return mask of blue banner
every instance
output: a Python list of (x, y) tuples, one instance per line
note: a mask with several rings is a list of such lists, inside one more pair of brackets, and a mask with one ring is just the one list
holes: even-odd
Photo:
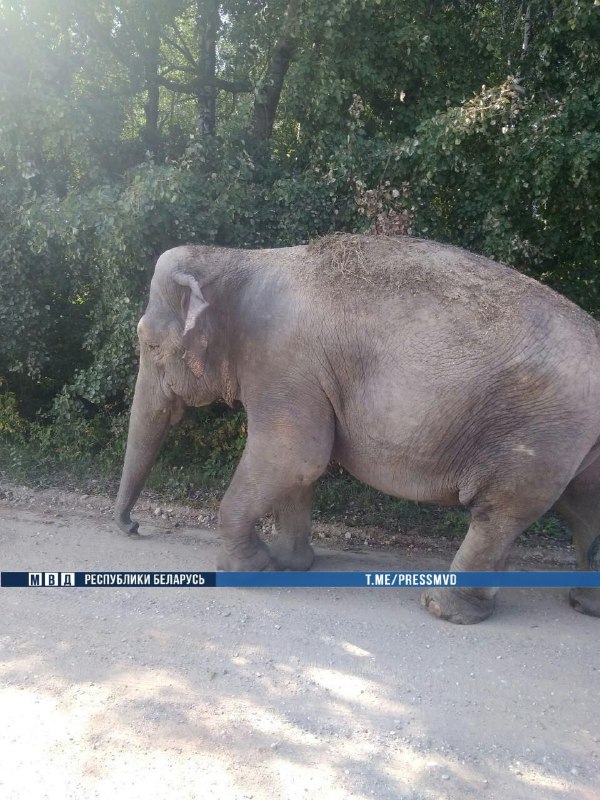
[(332, 572), (196, 572), (190, 571), (168, 572), (0, 572), (1, 587), (103, 588), (144, 587), (192, 588), (235, 587), (312, 588), (348, 588), (475, 587), (518, 587), (522, 588), (581, 587), (600, 587), (600, 571), (484, 572), (410, 571)]

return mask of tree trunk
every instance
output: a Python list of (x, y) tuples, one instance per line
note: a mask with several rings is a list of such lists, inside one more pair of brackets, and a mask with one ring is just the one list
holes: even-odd
[(265, 140), (271, 136), (284, 81), (295, 51), (294, 29), (298, 18), (301, 0), (290, 0), (286, 12), (282, 30), (271, 57), (263, 85), (256, 90), (252, 131), (253, 137), (257, 140)]
[(197, 105), (197, 129), (200, 136), (214, 135), (216, 126), (216, 87), (214, 83), (216, 68), (216, 42), (220, 21), (218, 0), (197, 0), (197, 25), (200, 55), (199, 59)]
[(160, 156), (161, 146), (161, 138), (159, 128), (159, 113), (160, 91), (158, 78), (160, 55), (160, 27), (156, 8), (150, 5), (148, 9), (148, 28), (144, 51), (142, 55), (146, 90), (146, 101), (144, 106), (145, 122), (143, 133), (143, 141), (147, 151), (156, 157)]

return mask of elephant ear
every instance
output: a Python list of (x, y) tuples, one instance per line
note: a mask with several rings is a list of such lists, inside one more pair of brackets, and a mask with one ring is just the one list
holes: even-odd
[(204, 374), (208, 341), (208, 332), (204, 326), (198, 324), (201, 316), (209, 306), (202, 293), (200, 285), (196, 278), (186, 273), (177, 273), (173, 276), (176, 283), (188, 289), (185, 293), (182, 304), (184, 326), (182, 335), (182, 339), (185, 350), (184, 359), (196, 377), (200, 377)]

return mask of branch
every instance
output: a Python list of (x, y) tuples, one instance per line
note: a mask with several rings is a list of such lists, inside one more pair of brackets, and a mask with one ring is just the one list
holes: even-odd
[(195, 70), (197, 67), (197, 62), (196, 62), (188, 48), (185, 46), (180, 45), (172, 39), (163, 33), (162, 37), (164, 41), (172, 47), (183, 56), (189, 62)]
[(198, 78), (188, 83), (182, 83), (165, 78), (163, 75), (158, 75), (158, 81), (162, 86), (176, 92), (190, 94), (196, 94), (201, 87), (208, 86), (235, 94), (253, 92), (253, 87), (249, 80), (231, 81), (224, 80), (217, 78), (207, 79), (202, 81)]
[(195, 76), (197, 76), (197, 70), (190, 66), (186, 65), (180, 65), (174, 64), (172, 65), (168, 65), (164, 67), (161, 74), (166, 76), (166, 75), (180, 72)]
[(174, 21), (172, 25), (176, 35), (179, 39), (182, 49), (187, 55), (188, 60), (194, 65), (198, 64), (197, 63), (183, 35), (177, 26)]

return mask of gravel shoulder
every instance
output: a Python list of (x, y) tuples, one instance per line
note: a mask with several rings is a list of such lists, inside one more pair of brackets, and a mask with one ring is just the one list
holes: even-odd
[[(0, 589), (0, 705), (8, 722), (0, 733), (0, 791), (3, 798), (58, 797), (199, 798), (206, 795), (227, 800), (286, 798), (372, 798), (419, 800), (494, 799), (598, 800), (600, 781), (600, 725), (596, 708), (600, 694), (600, 621), (571, 611), (563, 590), (537, 589), (503, 590), (494, 618), (467, 629), (438, 621), (421, 610), (418, 590), (318, 589), (8, 589)], [(140, 540), (119, 536), (110, 520), (111, 498), (0, 484), (0, 562), (2, 570), (213, 570), (217, 551), (213, 512), (169, 507), (158, 513), (152, 498), (142, 501)], [(385, 547), (385, 532), (317, 525), (317, 570), (446, 568), (457, 542), (414, 536)], [(570, 549), (540, 540), (515, 549), (514, 566), (527, 569), (570, 568), (574, 563)]]

